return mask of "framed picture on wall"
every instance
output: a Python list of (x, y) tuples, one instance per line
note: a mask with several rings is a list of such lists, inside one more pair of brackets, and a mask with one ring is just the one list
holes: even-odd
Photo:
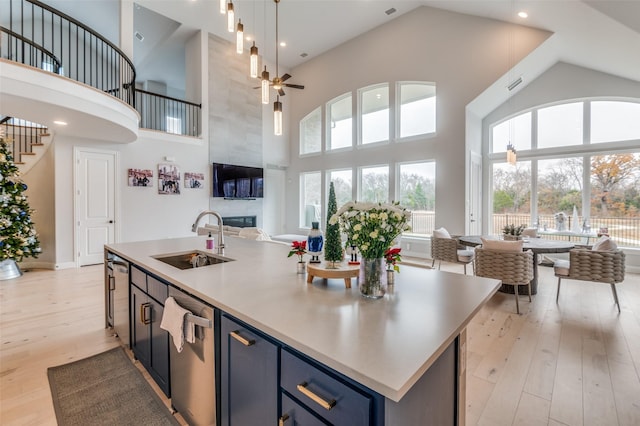
[(185, 172), (184, 179), (184, 187), (194, 189), (200, 189), (204, 187), (204, 173)]
[(180, 173), (179, 168), (177, 165), (170, 163), (160, 163), (158, 166), (158, 194), (180, 194)]
[(153, 187), (153, 171), (149, 169), (128, 169), (128, 186), (147, 187)]

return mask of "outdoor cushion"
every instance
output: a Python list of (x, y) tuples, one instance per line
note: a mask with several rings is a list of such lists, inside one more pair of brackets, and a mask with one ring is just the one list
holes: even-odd
[(592, 251), (613, 251), (617, 250), (617, 246), (615, 242), (614, 242), (607, 236), (602, 235), (604, 236), (600, 237), (592, 247)]
[(440, 228), (433, 231), (433, 237), (436, 238), (444, 238), (451, 239), (451, 236), (447, 230), (443, 227)]
[(513, 241), (509, 241), (497, 240), (481, 238), (482, 246), (486, 249), (494, 250), (511, 251), (522, 251), (523, 245), (523, 241), (521, 240)]
[(458, 261), (463, 262), (469, 262), (473, 259), (474, 255), (474, 251), (472, 250), (457, 250), (457, 257)]

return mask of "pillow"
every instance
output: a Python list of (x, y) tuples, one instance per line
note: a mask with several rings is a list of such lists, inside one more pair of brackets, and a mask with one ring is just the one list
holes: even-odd
[(254, 239), (261, 235), (258, 229), (259, 228), (251, 227), (247, 227), (239, 230), (238, 235), (239, 236), (243, 238)]
[(535, 228), (525, 228), (522, 232), (522, 236), (527, 236), (533, 238), (537, 238), (537, 229)]
[(523, 245), (523, 240), (512, 241), (508, 241), (489, 239), (481, 238), (483, 248), (492, 250), (511, 251), (522, 251)]
[(592, 251), (613, 251), (617, 250), (617, 246), (616, 243), (611, 240), (610, 237), (602, 235), (604, 236), (600, 237), (592, 247)]
[(451, 236), (447, 230), (443, 227), (440, 228), (433, 231), (433, 237), (436, 238), (444, 238), (451, 239)]

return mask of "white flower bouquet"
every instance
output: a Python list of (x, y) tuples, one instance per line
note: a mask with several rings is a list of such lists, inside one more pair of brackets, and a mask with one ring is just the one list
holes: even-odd
[(357, 246), (363, 258), (370, 259), (383, 258), (386, 250), (394, 244), (394, 240), (404, 232), (410, 230), (411, 212), (402, 207), (397, 203), (386, 204), (378, 203), (346, 202), (330, 219), (331, 225), (339, 222), (341, 230), (347, 235), (349, 245)]

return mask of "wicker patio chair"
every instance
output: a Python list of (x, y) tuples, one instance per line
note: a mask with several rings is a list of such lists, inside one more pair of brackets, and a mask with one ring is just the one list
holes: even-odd
[(534, 276), (533, 253), (530, 251), (517, 251), (493, 250), (477, 247), (475, 250), (475, 272), (477, 276), (498, 279), (502, 280), (502, 284), (514, 286), (514, 292), (516, 303), (516, 311), (520, 315), (518, 286), (527, 286), (530, 303), (531, 301), (531, 287), (530, 283)]
[(625, 277), (625, 254), (622, 250), (604, 251), (594, 251), (585, 248), (571, 249), (569, 255), (569, 261), (563, 260), (556, 261), (554, 264), (554, 274), (558, 278), (556, 302), (558, 302), (561, 283), (562, 279), (567, 279), (596, 282), (609, 283), (613, 294), (614, 300), (619, 312), (620, 312), (620, 307), (615, 285), (623, 281)]
[(433, 268), (437, 259), (438, 263), (438, 269), (440, 269), (441, 263), (443, 261), (453, 263), (464, 264), (464, 273), (467, 274), (466, 265), (471, 263), (473, 268), (473, 262), (474, 254), (473, 250), (466, 250), (465, 247), (460, 245), (459, 241), (455, 238), (445, 238), (431, 237), (431, 248), (432, 266)]

